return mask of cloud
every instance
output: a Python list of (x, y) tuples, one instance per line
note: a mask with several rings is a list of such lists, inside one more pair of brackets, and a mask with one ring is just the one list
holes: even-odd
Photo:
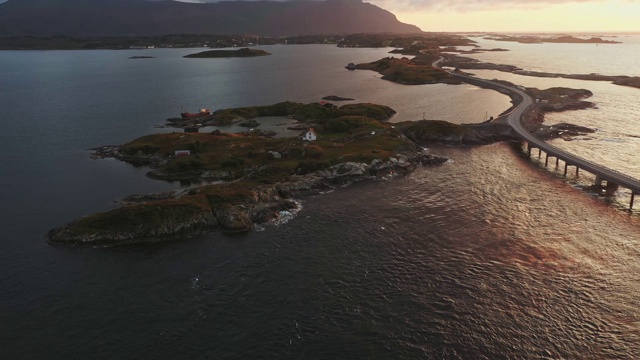
[[(547, 8), (554, 5), (573, 4), (605, 4), (614, 2), (623, 6), (626, 4), (635, 4), (640, 3), (640, 0), (539, 0), (533, 1), (511, 0), (361, 0), (367, 2), (389, 11), (397, 12), (425, 11), (467, 13), (481, 11), (525, 10), (538, 10)], [(211, 3), (223, 1), (262, 1), (260, 0), (173, 0), (176, 1), (195, 3)], [(267, 0), (270, 1), (326, 1), (324, 0)]]
[[(421, 10), (442, 11), (456, 12), (463, 13), (479, 11), (504, 10), (512, 10), (543, 9), (552, 5), (591, 3), (595, 4), (600, 3), (611, 3), (611, 0), (539, 0), (535, 1), (507, 0), (406, 0), (364, 0), (382, 8), (389, 10), (404, 11), (417, 11)], [(640, 2), (639, 0), (621, 0), (621, 2), (627, 4)]]

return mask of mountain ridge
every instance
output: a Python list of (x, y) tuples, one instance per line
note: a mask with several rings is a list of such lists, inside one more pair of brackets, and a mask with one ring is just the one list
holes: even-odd
[(189, 3), (173, 1), (113, 0), (11, 0), (0, 4), (0, 36), (100, 36), (190, 34), (252, 34), (266, 36), (286, 36), (359, 33), (422, 33), (421, 29), (413, 25), (402, 23), (390, 12), (360, 0), (292, 1), (279, 2), (273, 1), (225, 1), (217, 3)]

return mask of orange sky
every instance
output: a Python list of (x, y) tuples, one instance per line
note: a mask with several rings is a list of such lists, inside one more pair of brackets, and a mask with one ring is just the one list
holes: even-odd
[(525, 1), (505, 0), (364, 0), (394, 13), (400, 21), (416, 25), (425, 31), (468, 31), (555, 32), (640, 32), (640, 0), (578, 0), (574, 1), (556, 0)]

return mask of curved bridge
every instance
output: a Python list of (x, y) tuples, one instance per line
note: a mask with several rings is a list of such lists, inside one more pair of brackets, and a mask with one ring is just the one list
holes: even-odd
[[(524, 128), (521, 121), (525, 110), (533, 104), (533, 99), (522, 90), (495, 82), (453, 72), (449, 72), (464, 82), (474, 85), (492, 89), (515, 96), (522, 99), (518, 105), (509, 113), (505, 115), (508, 122), (520, 137), (526, 142), (529, 156), (531, 155), (531, 148), (538, 148), (540, 157), (543, 150), (546, 155), (545, 166), (547, 166), (549, 157), (556, 157), (556, 167), (561, 159), (565, 164), (564, 174), (566, 177), (568, 165), (576, 167), (576, 176), (581, 168), (596, 176), (595, 186), (602, 188), (603, 181), (607, 181), (605, 189), (608, 194), (612, 193), (620, 186), (631, 190), (631, 198), (629, 209), (633, 209), (634, 196), (640, 193), (640, 180), (634, 178), (620, 172), (598, 164), (565, 151), (537, 138)], [(440, 59), (432, 65), (437, 66), (442, 60)]]

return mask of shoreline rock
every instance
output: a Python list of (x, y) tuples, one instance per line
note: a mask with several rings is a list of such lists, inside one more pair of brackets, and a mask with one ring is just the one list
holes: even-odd
[[(616, 85), (640, 88), (640, 77), (636, 76), (616, 75), (604, 75), (592, 73), (590, 74), (573, 74), (551, 73), (527, 70), (522, 69), (516, 66), (504, 64), (498, 64), (483, 62), (479, 60), (471, 58), (459, 56), (454, 54), (441, 54), (444, 58), (443, 66), (453, 67), (459, 69), (484, 70), (493, 70), (505, 72), (526, 76), (548, 78), (561, 78), (591, 81), (609, 81)], [(465, 53), (460, 51), (458, 53)], [(472, 53), (472, 51), (466, 53)]]
[(120, 223), (116, 227), (84, 233), (77, 231), (77, 227), (88, 217), (82, 218), (49, 231), (46, 235), (48, 243), (55, 245), (86, 246), (124, 246), (147, 243), (159, 243), (187, 239), (218, 230), (223, 233), (239, 233), (251, 230), (255, 225), (278, 222), (284, 212), (289, 212), (300, 207), (293, 198), (313, 195), (345, 185), (366, 180), (384, 180), (408, 174), (420, 165), (435, 165), (447, 162), (447, 158), (429, 154), (421, 149), (408, 155), (401, 154), (385, 159), (376, 159), (369, 163), (344, 162), (304, 175), (295, 175), (288, 181), (250, 190), (245, 200), (237, 204), (224, 203), (198, 207), (184, 204), (155, 206), (157, 200), (173, 197), (179, 201), (181, 198), (197, 195), (197, 190), (130, 197), (134, 205), (91, 216), (107, 215), (108, 220), (113, 221), (127, 217), (127, 210), (131, 208), (142, 211), (144, 216), (158, 212), (163, 215), (162, 226), (148, 225), (138, 225), (129, 227)]

